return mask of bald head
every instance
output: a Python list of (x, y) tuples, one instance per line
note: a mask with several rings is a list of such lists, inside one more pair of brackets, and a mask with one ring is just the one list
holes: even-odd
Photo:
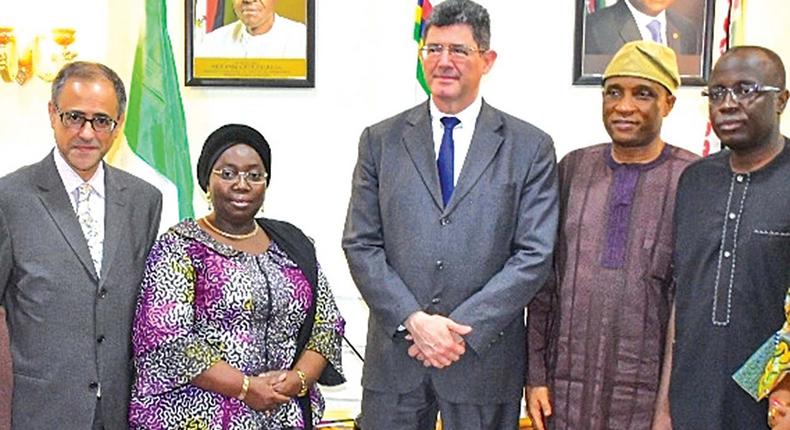
[(761, 79), (761, 82), (767, 85), (772, 85), (784, 89), (786, 85), (786, 71), (782, 59), (773, 51), (767, 48), (759, 46), (738, 46), (730, 49), (722, 55), (713, 70), (732, 67), (737, 65), (742, 62), (754, 66), (751, 70), (760, 70), (762, 76), (766, 79)]

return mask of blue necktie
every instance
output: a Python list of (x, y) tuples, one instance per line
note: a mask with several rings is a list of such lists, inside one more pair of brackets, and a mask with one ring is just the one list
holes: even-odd
[(661, 30), (661, 24), (659, 20), (653, 20), (648, 23), (647, 27), (650, 32), (653, 41), (658, 43), (662, 43)]
[(461, 121), (455, 117), (442, 117), (440, 120), (444, 127), (444, 131), (437, 160), (437, 164), (444, 206), (446, 206), (452, 195), (454, 188), (454, 149), (453, 130)]

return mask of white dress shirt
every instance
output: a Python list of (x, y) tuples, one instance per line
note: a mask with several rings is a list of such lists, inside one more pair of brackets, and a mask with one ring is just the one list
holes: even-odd
[[(92, 177), (87, 181), (91, 186), (93, 191), (88, 202), (90, 208), (91, 216), (95, 219), (99, 237), (104, 238), (105, 228), (105, 183), (104, 179), (105, 175), (105, 171), (103, 167), (103, 162), (100, 162), (96, 171)], [(76, 213), (80, 185), (86, 182), (71, 168), (63, 157), (59, 150), (56, 147), (54, 151), (54, 160), (57, 171), (68, 195), (73, 208)]]
[(457, 184), (458, 179), (467, 154), (469, 149), (476, 125), (477, 118), (480, 112), (482, 105), (482, 99), (479, 94), (472, 103), (462, 111), (454, 115), (442, 113), (436, 105), (432, 97), (429, 104), (430, 110), (435, 154), (438, 159), (438, 156), (444, 131), (444, 126), (441, 122), (441, 118), (449, 116), (458, 118), (461, 122), (453, 128), (454, 156), (453, 168), (454, 178), (454, 184)]
[(653, 41), (653, 38), (651, 33), (647, 26), (649, 23), (655, 20), (659, 21), (660, 25), (660, 35), (662, 44), (667, 45), (667, 25), (666, 10), (662, 10), (656, 17), (645, 14), (638, 10), (632, 5), (630, 0), (625, 2), (636, 22), (639, 31), (643, 40)]

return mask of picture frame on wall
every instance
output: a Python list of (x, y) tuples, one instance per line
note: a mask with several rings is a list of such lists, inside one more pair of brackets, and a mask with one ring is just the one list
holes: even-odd
[(185, 0), (185, 58), (186, 86), (267, 87), (315, 87), (315, 0)]
[(711, 68), (715, 0), (576, 0), (573, 83), (577, 85), (600, 85), (603, 72), (612, 57), (622, 45), (629, 41), (642, 39), (659, 41), (671, 47), (676, 53), (682, 84), (701, 86), (706, 85)]

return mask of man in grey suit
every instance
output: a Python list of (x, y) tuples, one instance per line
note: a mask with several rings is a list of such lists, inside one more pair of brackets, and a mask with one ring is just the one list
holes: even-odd
[(123, 120), (126, 97), (123, 84), (115, 72), (102, 64), (78, 62), (65, 66), (54, 79), (48, 111), (57, 147), (40, 162), (20, 169), (0, 179), (0, 302), (6, 307), (13, 372), (12, 429), (126, 429), (132, 367), (131, 362), (130, 329), (146, 256), (158, 230), (162, 196), (154, 187), (135, 177), (105, 164), (102, 159), (110, 148)]
[(584, 52), (588, 54), (614, 54), (627, 42), (637, 40), (651, 40), (669, 46), (679, 55), (700, 55), (702, 39), (699, 27), (682, 15), (668, 9), (675, 0), (620, 0), (615, 4), (600, 10), (587, 17), (585, 27)]
[(520, 410), (519, 396), (525, 380), (524, 309), (548, 276), (557, 224), (557, 193), (553, 142), (546, 133), (485, 103), (479, 96), (479, 81), (492, 67), (497, 55), (489, 48), (490, 34), (488, 12), (470, 0), (448, 0), (436, 6), (427, 26), (422, 52), (425, 75), (431, 90), (431, 100), (370, 127), (362, 133), (343, 239), (343, 245), (352, 276), (370, 310), (365, 363), (363, 370), (362, 427), (366, 430), (432, 429), (440, 410), (445, 429), (517, 429)]

